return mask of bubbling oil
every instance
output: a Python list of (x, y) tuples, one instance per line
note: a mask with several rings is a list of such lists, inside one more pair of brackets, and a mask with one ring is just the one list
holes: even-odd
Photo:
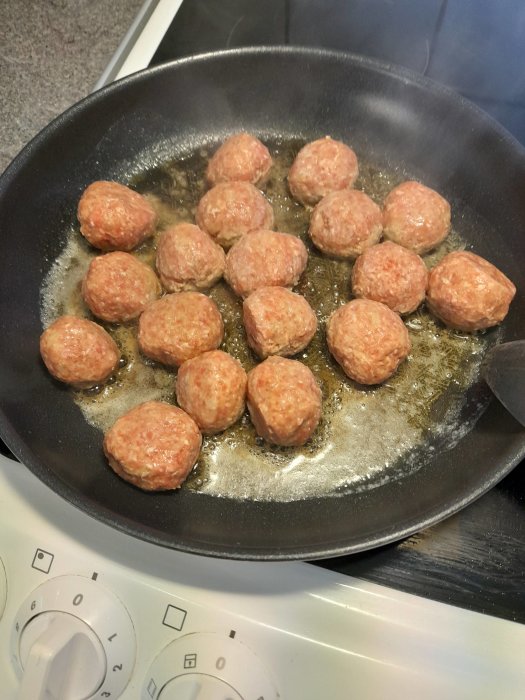
[[(475, 381), (490, 338), (487, 334), (463, 334), (447, 329), (431, 317), (423, 307), (405, 319), (412, 343), (412, 352), (393, 377), (378, 387), (363, 387), (349, 380), (331, 357), (325, 341), (325, 325), (331, 313), (350, 299), (351, 262), (327, 258), (313, 247), (308, 236), (309, 211), (290, 197), (286, 184), (286, 174), (303, 141), (268, 143), (275, 164), (264, 192), (274, 208), (276, 230), (295, 234), (303, 240), (309, 252), (308, 266), (295, 290), (306, 297), (318, 317), (318, 331), (307, 349), (295, 357), (310, 367), (322, 389), (324, 415), (310, 442), (299, 448), (270, 446), (257, 436), (246, 412), (236, 425), (215, 436), (205, 437), (199, 461), (182, 488), (238, 499), (286, 501), (338, 494), (371, 488), (420, 466), (431, 457), (435, 441), (450, 448), (470, 427), (483, 408), (482, 402), (473, 412), (470, 424), (460, 417), (468, 387)], [(159, 400), (176, 403), (174, 392), (176, 369), (168, 368), (141, 356), (137, 342), (137, 322), (119, 325), (102, 323), (121, 349), (123, 361), (106, 385), (86, 391), (70, 391), (89, 423), (104, 433), (120, 415), (145, 400)], [(145, 172), (131, 184), (149, 199), (159, 215), (157, 234), (133, 252), (153, 267), (158, 236), (166, 227), (181, 221), (193, 221), (197, 203), (205, 192), (204, 171), (209, 155), (204, 149)], [(92, 318), (80, 295), (81, 280), (96, 252), (86, 243), (76, 227), (72, 227), (64, 250), (53, 266), (42, 289), (42, 319), (44, 327), (64, 312)], [(247, 345), (242, 320), (242, 303), (222, 280), (208, 292), (217, 304), (224, 319), (225, 335), (221, 348), (237, 358), (248, 372), (258, 360)], [(408, 177), (402, 170), (384, 170), (360, 159), (360, 175), (356, 185), (380, 204), (395, 185)], [(448, 251), (465, 247), (465, 239), (454, 229), (444, 243), (424, 260), (430, 268)]]

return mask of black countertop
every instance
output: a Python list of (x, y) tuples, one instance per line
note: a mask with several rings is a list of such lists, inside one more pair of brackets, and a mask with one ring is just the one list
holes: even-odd
[[(245, 46), (285, 44), (322, 47), (353, 52), (403, 66), (451, 87), (480, 106), (525, 144), (525, 73), (523, 66), (525, 43), (525, 4), (520, 0), (342, 0), (266, 0), (260, 3), (236, 0), (185, 0), (153, 59), (154, 64), (200, 52)], [(358, 555), (317, 562), (321, 566), (430, 598), (525, 624), (525, 466), (523, 462), (494, 489), (453, 517), (402, 542)]]

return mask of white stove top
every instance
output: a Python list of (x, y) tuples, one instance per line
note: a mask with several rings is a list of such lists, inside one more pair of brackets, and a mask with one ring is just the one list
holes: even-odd
[[(268, 700), (272, 698), (393, 700), (411, 698), (469, 700), (522, 699), (525, 682), (525, 626), (437, 603), (301, 563), (255, 563), (209, 559), (165, 549), (128, 536), (90, 518), (51, 492), (20, 464), (0, 458), (1, 541), (0, 546), (0, 672), (3, 699), (30, 698), (55, 699), (120, 697), (124, 700), (168, 700), (172, 698)], [(38, 695), (30, 681), (23, 681), (24, 692), (18, 696), (22, 663), (29, 674), (43, 675), (42, 666), (49, 666), (51, 693)], [(72, 675), (70, 689), (58, 691), (60, 684), (52, 674)], [(90, 658), (87, 681), (73, 672), (78, 659), (82, 668)], [(85, 681), (88, 695), (79, 695), (72, 689)]]

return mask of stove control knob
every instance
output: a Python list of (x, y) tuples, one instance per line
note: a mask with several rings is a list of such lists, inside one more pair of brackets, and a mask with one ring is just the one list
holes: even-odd
[(1, 558), (0, 561), (0, 618), (2, 617), (4, 610), (6, 602), (7, 592), (7, 581), (6, 574)]
[(12, 632), (11, 649), (14, 664), (21, 681), (18, 700), (46, 700), (51, 697), (66, 700), (79, 700), (93, 697), (114, 699), (119, 697), (129, 681), (135, 661), (135, 638), (133, 625), (127, 611), (118, 599), (94, 581), (78, 576), (64, 576), (46, 581), (27, 598), (18, 612)]
[(142, 700), (275, 700), (280, 697), (267, 670), (257, 656), (244, 644), (229, 637), (213, 633), (193, 633), (178, 638), (163, 649), (151, 665), (143, 687)]

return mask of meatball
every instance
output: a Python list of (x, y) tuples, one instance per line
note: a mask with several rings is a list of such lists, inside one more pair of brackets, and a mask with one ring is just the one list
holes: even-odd
[(139, 316), (148, 304), (156, 299), (161, 291), (159, 280), (152, 269), (129, 253), (117, 251), (99, 256), (93, 259), (82, 282), (82, 292), (84, 300), (93, 314), (99, 318), (109, 322), (125, 322)]
[(187, 360), (207, 351), (215, 349), (222, 343), (224, 329), (222, 317), (214, 301), (203, 294), (196, 292), (183, 292), (167, 295), (149, 305), (139, 318), (138, 339), (139, 347), (143, 354), (161, 363), (172, 366), (178, 366)]
[(327, 194), (352, 187), (358, 175), (358, 163), (357, 158), (353, 150), (343, 143), (327, 136), (307, 144), (298, 153), (290, 169), (288, 176), (288, 184), (292, 196), (301, 203), (307, 205), (314, 205)]
[(375, 244), (380, 240), (382, 232), (382, 215), (381, 210), (368, 195), (358, 190), (346, 189), (326, 195), (314, 208), (310, 221), (309, 234), (315, 246), (328, 255), (341, 258), (354, 258), (361, 254), (365, 249)]
[(121, 478), (146, 491), (172, 490), (180, 487), (197, 461), (201, 446), (202, 438), (195, 421), (181, 409), (166, 403), (155, 401), (149, 401), (135, 407), (119, 418), (106, 434), (103, 445), (104, 451), (111, 467)]
[(273, 444), (284, 446), (301, 446), (311, 437), (319, 422), (321, 414), (321, 391), (310, 369), (300, 362), (276, 356), (271, 356), (248, 373), (247, 402), (251, 418), (258, 435)]
[(368, 248), (356, 261), (352, 273), (352, 292), (357, 297), (362, 297), (381, 302), (397, 313), (404, 314), (413, 312), (424, 300), (428, 281), (428, 271), (422, 259), (415, 253), (393, 242), (387, 241)]
[(446, 255), (430, 272), (426, 301), (428, 308), (447, 325), (458, 330), (473, 331), (494, 326), (501, 322), (508, 313), (509, 306), (516, 292), (514, 284), (499, 270), (484, 258), (467, 251), (457, 251)]
[(218, 243), (227, 249), (238, 239), (247, 232), (258, 229), (272, 229), (274, 222), (273, 209), (262, 193), (255, 186), (248, 182), (227, 182), (216, 185), (203, 196), (198, 205), (196, 213), (196, 223)]
[(209, 185), (213, 186), (223, 182), (240, 181), (248, 182), (254, 185), (262, 185), (266, 180), (272, 165), (272, 159), (267, 147), (253, 135), (243, 132), (231, 136), (221, 145), (209, 161), (206, 171), (206, 179)]
[(156, 226), (157, 218), (155, 211), (148, 201), (140, 194), (121, 184), (115, 182), (97, 181), (88, 186), (80, 199), (77, 213), (82, 235), (95, 247), (104, 251), (117, 250), (130, 251), (152, 235)]
[(317, 329), (317, 320), (314, 312), (305, 298), (283, 287), (261, 287), (248, 296), (243, 303), (243, 318), (247, 336), (248, 345), (263, 359), (270, 355), (277, 355), (286, 356), (293, 355), (304, 349), (311, 341)]
[(411, 346), (407, 329), (398, 315), (382, 303), (366, 299), (356, 299), (337, 309), (330, 317), (327, 326), (327, 339), (329, 350), (347, 375), (358, 383), (369, 385), (378, 384), (388, 379), (397, 369), (399, 365), (409, 354)]
[(120, 357), (120, 353), (115, 343), (109, 334), (97, 324), (89, 320), (69, 315), (65, 315), (60, 317), (49, 326), (42, 334), (40, 340), (40, 352), (45, 365), (52, 376), (60, 381), (71, 385), (77, 388), (90, 388), (106, 381), (117, 367)]
[(207, 434), (213, 434), (224, 430), (238, 420), (244, 411), (247, 380), (247, 375), (239, 361), (221, 350), (213, 350), (188, 360), (182, 364), (178, 371), (176, 383), (176, 394), (178, 403), (195, 421), (201, 430)]
[(423, 254), (433, 249), (446, 238), (450, 230), (451, 211), (449, 203), (437, 192), (417, 182), (407, 181), (394, 188), (386, 197), (383, 209), (383, 229), (384, 237), (412, 250), (418, 254)]
[(231, 248), (226, 257), (225, 278), (236, 294), (245, 297), (260, 287), (267, 286), (277, 286), (292, 287), (297, 283), (307, 264), (308, 255), (304, 243), (294, 235), (261, 229), (245, 235)]
[(163, 232), (158, 243), (156, 258), (156, 265), (162, 284), (168, 291), (173, 292), (185, 290), (205, 290), (214, 285), (223, 276), (225, 264), (225, 254), (221, 247), (215, 243), (208, 235), (197, 226), (187, 223), (182, 223), (169, 228)]

